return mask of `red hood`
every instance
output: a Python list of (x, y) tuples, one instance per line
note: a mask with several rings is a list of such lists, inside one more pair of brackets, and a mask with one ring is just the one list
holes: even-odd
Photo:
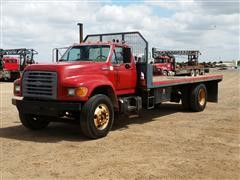
[(48, 64), (34, 64), (30, 66), (29, 66), (24, 70), (29, 71), (33, 71), (31, 70), (38, 71), (52, 71), (56, 72), (62, 76), (64, 78), (68, 78), (73, 76), (84, 75), (93, 74), (97, 74), (101, 72), (102, 70), (102, 66), (106, 65), (106, 63), (92, 62), (83, 61), (81, 62), (60, 62)]

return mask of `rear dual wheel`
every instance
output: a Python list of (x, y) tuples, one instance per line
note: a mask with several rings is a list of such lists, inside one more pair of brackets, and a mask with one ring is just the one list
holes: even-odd
[(190, 72), (190, 76), (194, 77), (195, 76), (199, 76), (200, 74), (200, 70), (199, 69), (193, 70), (193, 68)]
[(199, 112), (204, 110), (206, 106), (207, 100), (207, 93), (206, 86), (204, 84), (200, 84), (196, 86), (195, 86), (190, 89), (190, 91), (186, 90), (182, 92), (182, 104), (186, 110), (187, 109), (188, 109), (192, 111)]
[(203, 84), (199, 84), (199, 85), (193, 88), (191, 93), (191, 97), (190, 106), (192, 111), (199, 112), (204, 110), (207, 102), (207, 93), (206, 86)]
[(199, 70), (195, 70), (195, 76), (199, 76), (200, 75), (200, 71)]
[(191, 77), (195, 76), (195, 71), (192, 69), (190, 72), (190, 76), (193, 76)]

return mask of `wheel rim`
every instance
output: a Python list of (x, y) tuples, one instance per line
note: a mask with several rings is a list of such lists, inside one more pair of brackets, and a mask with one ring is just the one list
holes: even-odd
[(97, 106), (94, 112), (94, 122), (95, 126), (98, 130), (102, 130), (106, 128), (109, 122), (110, 116), (109, 108), (105, 104), (101, 104)]
[(206, 99), (206, 95), (204, 89), (200, 89), (199, 91), (198, 98), (199, 103), (202, 107), (205, 103)]
[(196, 70), (196, 76), (199, 76), (199, 72), (200, 71)]
[(194, 70), (191, 70), (191, 76), (194, 76), (195, 75)]

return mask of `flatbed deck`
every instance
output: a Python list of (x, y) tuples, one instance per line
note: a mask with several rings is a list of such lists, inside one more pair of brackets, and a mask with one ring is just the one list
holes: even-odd
[(193, 77), (191, 76), (153, 76), (152, 81), (153, 82), (148, 83), (148, 87), (149, 85), (151, 86), (147, 88), (167, 87), (177, 85), (189, 84), (194, 83), (210, 81), (220, 81), (223, 79), (223, 75), (213, 75), (210, 74), (206, 75), (202, 75)]

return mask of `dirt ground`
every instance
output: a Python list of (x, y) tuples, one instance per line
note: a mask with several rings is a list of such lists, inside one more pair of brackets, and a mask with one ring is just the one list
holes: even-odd
[(240, 71), (235, 70), (217, 71), (224, 74), (224, 80), (220, 83), (219, 94), (219, 103), (208, 103), (204, 112), (194, 113), (184, 111), (179, 104), (164, 104), (160, 108), (148, 112), (144, 111), (141, 117), (128, 119), (123, 117), (115, 124), (113, 130), (109, 133), (107, 137), (97, 140), (88, 140), (79, 134), (79, 127), (67, 124), (52, 124), (46, 129), (41, 131), (35, 132), (30, 131), (21, 126), (16, 108), (11, 104), (12, 90), (12, 83), (0, 83), (1, 97), (0, 113), (1, 121), (0, 139), (1, 143), (1, 180), (10, 179), (106, 179), (159, 179), (163, 178), (172, 179), (240, 179), (240, 85)]

